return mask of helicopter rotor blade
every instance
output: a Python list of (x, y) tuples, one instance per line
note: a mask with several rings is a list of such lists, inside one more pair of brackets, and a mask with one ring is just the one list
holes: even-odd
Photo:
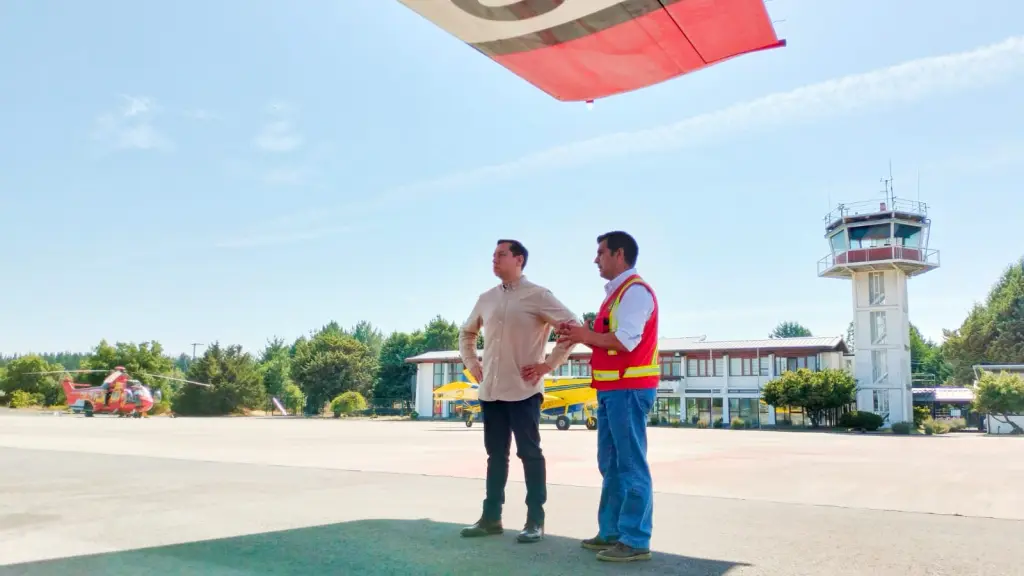
[(183, 379), (160, 375), (145, 373), (141, 373), (143, 375), (167, 380), (174, 381), (207, 387), (212, 387), (212, 384), (204, 383)]
[(23, 374), (47, 374), (70, 373), (108, 373), (113, 370), (91, 369), (80, 369), (78, 370), (67, 370), (51, 371), (31, 372), (27, 372)]

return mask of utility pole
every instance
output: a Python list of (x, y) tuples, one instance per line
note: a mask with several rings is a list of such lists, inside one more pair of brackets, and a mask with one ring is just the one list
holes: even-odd
[(201, 343), (191, 343), (192, 348), (193, 346), (192, 361), (196, 360), (195, 359), (196, 349), (197, 346), (203, 346), (203, 344)]

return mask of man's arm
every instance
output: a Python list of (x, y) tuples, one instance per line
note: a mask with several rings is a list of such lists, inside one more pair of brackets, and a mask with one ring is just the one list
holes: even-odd
[[(566, 322), (577, 324), (582, 324), (577, 316), (570, 310), (549, 290), (543, 290), (539, 299), (537, 314), (553, 329)], [(575, 344), (568, 342), (559, 342), (543, 362), (553, 371), (566, 362)]]
[(482, 377), (482, 366), (477, 355), (477, 351), (476, 344), (479, 332), (482, 325), (481, 304), (482, 296), (478, 300), (466, 321), (461, 325), (459, 336), (459, 349), (461, 358), (464, 365), (477, 380), (479, 384)]
[(631, 286), (623, 293), (616, 312), (617, 324), (616, 331), (608, 333), (597, 333), (588, 329), (582, 343), (592, 348), (599, 348), (624, 352), (634, 350), (641, 340), (644, 328), (654, 309), (654, 301), (650, 292), (644, 286)]

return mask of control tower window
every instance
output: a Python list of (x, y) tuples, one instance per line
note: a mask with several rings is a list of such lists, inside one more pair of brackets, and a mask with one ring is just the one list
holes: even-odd
[(834, 253), (843, 252), (849, 249), (849, 244), (847, 241), (846, 230), (841, 230), (831, 235), (830, 240), (831, 246)]
[(889, 223), (875, 225), (854, 227), (849, 229), (850, 241), (851, 247), (855, 249), (881, 247), (891, 245), (891, 227)]
[(921, 247), (922, 230), (921, 227), (904, 224), (895, 224), (895, 242), (897, 245), (914, 248)]

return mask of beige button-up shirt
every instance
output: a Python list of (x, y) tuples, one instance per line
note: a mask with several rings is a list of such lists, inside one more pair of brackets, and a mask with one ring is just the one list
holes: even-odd
[[(467, 368), (482, 367), (483, 380), (480, 384), (479, 399), (485, 401), (519, 401), (544, 391), (543, 377), (533, 385), (522, 378), (520, 372), (522, 367), (543, 362), (555, 370), (567, 360), (572, 348), (569, 343), (557, 344), (547, 359), (544, 358), (545, 347), (552, 329), (562, 322), (581, 321), (546, 288), (533, 283), (522, 277), (518, 283), (507, 286), (499, 285), (481, 294), (470, 315), (460, 330), (460, 352), (463, 363)], [(484, 335), (483, 363), (478, 359), (476, 341), (482, 327)]]

